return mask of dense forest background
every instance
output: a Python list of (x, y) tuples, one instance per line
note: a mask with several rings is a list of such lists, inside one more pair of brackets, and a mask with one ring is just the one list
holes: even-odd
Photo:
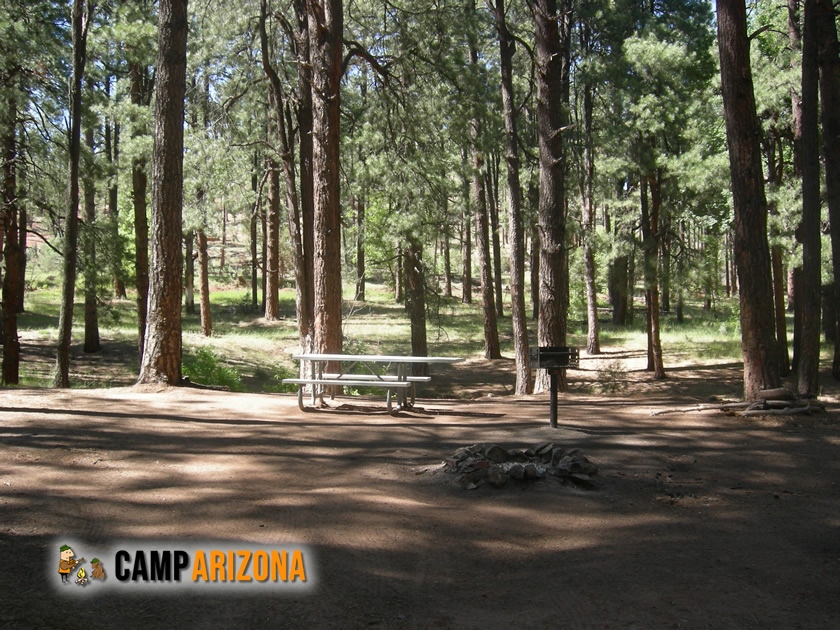
[[(63, 306), (74, 302), (76, 283), (84, 298), (85, 352), (99, 352), (98, 314), (112, 299), (135, 299), (141, 375), (155, 373), (171, 383), (180, 379), (180, 322), (181, 298), (186, 314), (200, 310), (202, 333), (212, 335), (211, 287), (236, 286), (248, 292), (248, 307), (270, 322), (280, 318), (278, 294), (286, 285), (296, 287), (296, 320), (302, 349), (341, 350), (342, 290), (353, 287), (352, 303), (365, 301), (367, 282), (389, 285), (410, 314), (412, 353), (425, 354), (427, 315), (436, 299), (481, 300), (486, 358), (500, 357), (499, 321), (511, 317), (518, 394), (546, 386), (528, 370), (528, 345), (566, 345), (568, 317), (586, 320), (588, 353), (600, 353), (599, 314), (618, 326), (632, 323), (634, 290), (644, 294), (649, 370), (664, 379), (659, 316), (671, 312), (682, 322), (689, 301), (711, 311), (719, 300), (740, 292), (747, 398), (798, 368), (800, 394), (817, 394), (821, 294), (828, 337), (835, 338), (834, 264), (840, 263), (840, 239), (833, 238), (837, 164), (834, 125), (838, 72), (836, 13), (827, 1), (719, 2), (684, 0), (503, 1), (251, 0), (233, 2), (169, 0), (45, 1), (0, 0), (0, 133), (3, 149), (3, 383), (17, 383), (20, 354), (16, 320), (31, 290), (61, 285)], [(62, 308), (55, 385), (67, 386), (72, 309)], [(761, 171), (752, 180), (732, 149), (737, 129), (748, 129), (747, 151)], [(170, 288), (176, 287), (178, 319), (160, 317)], [(734, 82), (744, 94), (751, 66), (752, 109), (729, 90)], [(178, 357), (169, 369), (145, 360), (154, 352)], [(178, 98), (178, 45), (184, 46), (182, 97)], [(794, 313), (792, 344), (785, 323), (788, 309)], [(739, 197), (739, 187), (749, 180), (757, 187)], [(726, 56), (740, 44), (747, 56)]]

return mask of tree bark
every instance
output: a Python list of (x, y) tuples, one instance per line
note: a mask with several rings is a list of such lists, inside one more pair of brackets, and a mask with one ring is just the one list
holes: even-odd
[(155, 126), (152, 173), (152, 215), (150, 236), (151, 250), (150, 264), (154, 271), (150, 284), (145, 342), (138, 383), (164, 383), (177, 386), (181, 381), (182, 330), (181, 325), (182, 259), (181, 249), (183, 176), (183, 137), (187, 31), (188, 27), (187, 0), (160, 0), (159, 11), (158, 60), (156, 82)]
[[(270, 46), (266, 27), (267, 5), (264, 0), (261, 3), (260, 32), (263, 66), (269, 81), (273, 119), (273, 126), (279, 142), (286, 194), (287, 222), (293, 253), (296, 287), (296, 310), (299, 340), (301, 351), (308, 352), (314, 350), (314, 300), (315, 282), (313, 276), (313, 260), (314, 202), (312, 161), (313, 153), (312, 112), (313, 92), (310, 58), (310, 39), (307, 15), (309, 4), (303, 0), (295, 0), (297, 24), (296, 40), (298, 57), (299, 100), (297, 115), (300, 137), (300, 176), (301, 192), (298, 196), (291, 123), (286, 117), (291, 115), (286, 103), (280, 79), (270, 58)], [(267, 273), (270, 266), (267, 243), (271, 238), (268, 234), (270, 221), (264, 221), (264, 269), (263, 274), (265, 313), (269, 308)]]
[(307, 0), (307, 8), (312, 76), (312, 113), (314, 204), (314, 335), (316, 352), (341, 352), (342, 344), (341, 315), (342, 294), (341, 277), (340, 186), (339, 167), (340, 111), (340, 85), (343, 38), (342, 0)]
[[(409, 315), (411, 335), (411, 356), (428, 356), (426, 326), (425, 290), (424, 269), (422, 257), (422, 246), (418, 240), (409, 234), (405, 239), (406, 247), (403, 253), (404, 273), (406, 284), (406, 309)], [(427, 364), (417, 364), (414, 369), (414, 375), (425, 375), (427, 371)]]
[(264, 314), (265, 319), (269, 321), (275, 321), (279, 319), (279, 244), (280, 212), (280, 198), (281, 192), (280, 188), (279, 165), (273, 160), (268, 160), (267, 164), (269, 185), (268, 200), (267, 235), (266, 233), (267, 249), (266, 292), (266, 302)]
[[(97, 279), (98, 273), (96, 259), (96, 209), (94, 167), (93, 160), (95, 148), (94, 130), (92, 123), (87, 125), (85, 138), (89, 153), (85, 155), (84, 196), (85, 220), (82, 233), (83, 241), (84, 271), (84, 294), (85, 298), (84, 311), (85, 330), (83, 351), (87, 353), (94, 353), (100, 351), (101, 346), (98, 323), (98, 314)], [(88, 95), (93, 96), (92, 83), (88, 80)]]
[[(119, 210), (118, 206), (119, 194), (120, 123), (106, 117), (105, 124), (105, 151), (109, 166), (109, 181), (107, 213), (107, 226), (110, 242), (108, 249), (109, 260), (115, 296), (121, 299), (127, 298), (124, 276), (122, 269), (122, 264), (124, 252), (119, 232)], [(110, 98), (111, 93), (112, 77), (108, 75), (105, 80), (105, 94)]]
[[(834, 292), (833, 303), (835, 326), (840, 325), (840, 46), (838, 40), (834, 8), (829, 0), (817, 0), (816, 7), (819, 13), (817, 20), (821, 30), (819, 38), (819, 70), (820, 98), (822, 114), (822, 134), (825, 159), (825, 171), (830, 227)], [(834, 354), (832, 364), (832, 374), (835, 379), (840, 379), (840, 329), (835, 327), (834, 342)]]
[[(462, 180), (463, 202), (463, 213), (461, 218), (462, 246), (462, 303), (467, 304), (472, 304), (472, 258), (471, 209), (470, 188), (469, 179), (464, 175)], [(466, 163), (466, 156), (464, 160)]]
[[(556, 0), (537, 0), (533, 3), (536, 37), (537, 126), (539, 149), (539, 202), (538, 215), (540, 235), (540, 276), (538, 338), (539, 346), (566, 346), (568, 291), (566, 255), (566, 185), (567, 165), (564, 132), (569, 123), (569, 75), (571, 27), (571, 0), (562, 0), (559, 11)], [(548, 387), (548, 376), (545, 370), (539, 370), (534, 391), (545, 391)], [(560, 377), (558, 387), (565, 392), (565, 374)]]
[(487, 171), (487, 189), (493, 193), (488, 196), (488, 205), (490, 225), (490, 233), (493, 255), (493, 270), (494, 302), (497, 320), (504, 318), (501, 257), (501, 244), (499, 220), (498, 164)]
[(608, 288), (610, 301), (612, 308), (612, 323), (616, 325), (627, 325), (629, 284), (628, 267), (628, 257), (624, 255), (614, 259), (610, 265), (608, 271)]
[(184, 236), (184, 245), (185, 249), (184, 264), (184, 286), (185, 308), (187, 314), (195, 315), (195, 288), (194, 284), (195, 274), (195, 255), (194, 251), (195, 243), (195, 230), (189, 230)]
[(87, 4), (88, 15), (85, 16), (86, 3), (82, 0), (74, 0), (71, 15), (73, 62), (70, 90), (69, 176), (65, 223), (62, 298), (59, 316), (58, 341), (53, 386), (59, 388), (69, 388), (69, 369), (76, 273), (78, 236), (78, 216), (80, 200), (79, 167), (81, 147), (82, 83), (86, 62), (87, 25), (92, 12)]
[(212, 336), (212, 325), (210, 305), (209, 271), (208, 248), (206, 234), (203, 229), (196, 230), (199, 270), (200, 308), (200, 326), (202, 334), (207, 337)]
[(356, 199), (356, 227), (357, 231), (356, 244), (356, 275), (357, 279), (355, 292), (356, 300), (365, 301), (366, 270), (365, 249), (365, 204), (364, 193), (360, 197)]
[[(132, 197), (134, 216), (135, 272), (137, 294), (138, 347), (139, 357), (143, 356), (148, 301), (149, 279), (149, 271), (147, 199), (147, 185), (146, 158), (137, 155), (132, 162)], [(131, 68), (131, 101), (133, 105), (148, 106), (150, 101), (150, 81), (146, 71), (142, 70), (138, 64), (133, 64)], [(134, 129), (133, 136), (137, 137), (143, 134), (143, 129)]]
[[(3, 358), (2, 381), (4, 385), (19, 384), (20, 341), (18, 337), (17, 316), (18, 294), (23, 292), (19, 271), (21, 249), (18, 234), (18, 195), (17, 172), (18, 154), (17, 131), (17, 102), (12, 85), (3, 86), (8, 90), (5, 100), (4, 111), (0, 113), (3, 118), (3, 204), (2, 219), (3, 227), (2, 251), (5, 262), (5, 273), (2, 279), (2, 326)], [(12, 72), (4, 72), (3, 79), (10, 82)]]
[[(593, 135), (592, 131), (593, 121), (593, 85), (587, 80), (583, 87), (584, 124), (583, 155), (583, 174), (581, 186), (584, 276), (587, 300), (587, 354), (592, 355), (600, 354), (600, 347), (594, 242), (595, 237), (594, 220), (594, 201), (593, 184), (594, 180)], [(589, 38), (588, 34), (583, 38), (588, 42)]]
[[(646, 320), (648, 344), (648, 370), (654, 372), (654, 379), (660, 380), (666, 378), (660, 336), (660, 315), (659, 292), (657, 273), (657, 258), (659, 250), (659, 217), (661, 205), (661, 190), (660, 173), (657, 172), (642, 178), (641, 184), (641, 222), (643, 238)], [(648, 203), (648, 188), (650, 192), (650, 203)]]
[(520, 166), (513, 81), (513, 58), (515, 50), (515, 41), (506, 24), (504, 0), (496, 0), (495, 5), (490, 7), (494, 14), (500, 49), (500, 63), (502, 99), (505, 129), (505, 158), (507, 174), (510, 253), (510, 286), (516, 380), (515, 394), (529, 394), (532, 388), (531, 373), (529, 365), (529, 346), (525, 300), (525, 264), (524, 237), (522, 221), (522, 192), (520, 182)]
[(819, 28), (816, 0), (805, 0), (802, 45), (802, 143), (801, 147), (802, 167), (802, 221), (800, 227), (802, 242), (803, 292), (801, 330), (801, 353), (798, 369), (798, 394), (807, 397), (816, 397), (818, 393), (820, 344), (821, 245), (820, 228), (820, 157), (818, 120), (819, 110), (818, 96), (819, 78), (817, 37)]
[(756, 400), (761, 390), (781, 387), (775, 331), (770, 255), (767, 239), (767, 208), (759, 142), (761, 130), (756, 114), (747, 35), (746, 8), (743, 0), (718, 0), (718, 32), (724, 112), (729, 150), (734, 209), (734, 254), (738, 275), (744, 371), (744, 393), (747, 400)]

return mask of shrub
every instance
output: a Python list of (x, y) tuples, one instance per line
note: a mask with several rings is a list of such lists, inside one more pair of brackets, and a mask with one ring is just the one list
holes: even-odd
[(209, 348), (199, 348), (195, 354), (186, 358), (182, 367), (183, 376), (194, 382), (209, 385), (226, 387), (233, 391), (243, 391), (240, 372), (235, 368), (222, 364), (218, 355)]

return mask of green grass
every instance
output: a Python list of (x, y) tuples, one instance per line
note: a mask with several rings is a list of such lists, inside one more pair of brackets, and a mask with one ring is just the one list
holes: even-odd
[[(197, 303), (195, 314), (183, 314), (184, 374), (196, 382), (226, 386), (234, 390), (274, 392), (286, 390), (279, 381), (298, 372), (290, 355), (298, 349), (294, 289), (282, 289), (280, 297), (280, 321), (266, 322), (261, 311), (251, 308), (249, 290), (239, 288), (214, 291), (211, 296), (212, 338), (201, 335)], [(661, 339), (667, 362), (741, 361), (737, 300), (720, 300), (715, 311), (705, 311), (699, 301), (687, 303), (684, 320), (678, 323), (673, 313), (661, 315)], [(136, 304), (131, 294), (127, 300), (110, 300), (99, 309), (99, 323), (105, 349), (97, 355), (85, 355), (75, 347), (70, 377), (75, 387), (97, 387), (132, 383), (138, 372)], [(350, 283), (344, 283), (349, 295), (345, 295), (343, 328), (345, 353), (404, 354), (411, 352), (409, 319), (403, 306), (394, 302), (392, 287), (368, 283), (365, 302), (353, 302)], [(19, 328), (24, 337), (21, 383), (33, 386), (49, 386), (57, 334), (60, 293), (55, 289), (41, 289), (27, 293), (27, 312), (19, 316)], [(484, 354), (483, 324), (479, 298), (467, 306), (459, 298), (428, 297), (427, 337), (429, 354), (480, 357)], [(602, 346), (643, 352), (647, 344), (642, 301), (637, 298), (633, 323), (629, 326), (615, 326), (607, 321), (608, 309), (602, 304), (600, 336)], [(498, 323), (503, 356), (513, 357), (511, 323), (507, 304), (504, 317)], [(568, 344), (586, 347), (586, 324), (579, 319), (569, 319)], [(73, 337), (75, 345), (82, 343), (84, 315), (82, 301), (75, 304)], [(536, 321), (529, 320), (530, 343), (536, 344)]]

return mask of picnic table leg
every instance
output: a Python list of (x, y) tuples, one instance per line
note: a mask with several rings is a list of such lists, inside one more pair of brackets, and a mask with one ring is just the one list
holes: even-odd
[[(407, 364), (403, 363), (399, 363), (397, 366), (397, 381), (407, 381)], [(408, 408), (407, 399), (407, 393), (403, 388), (398, 391), (398, 396), (399, 408), (402, 409)]]
[(303, 391), (305, 386), (303, 384), (299, 384), (298, 387), (298, 404), (299, 408), (301, 411), (305, 411), (305, 408), (303, 402)]

